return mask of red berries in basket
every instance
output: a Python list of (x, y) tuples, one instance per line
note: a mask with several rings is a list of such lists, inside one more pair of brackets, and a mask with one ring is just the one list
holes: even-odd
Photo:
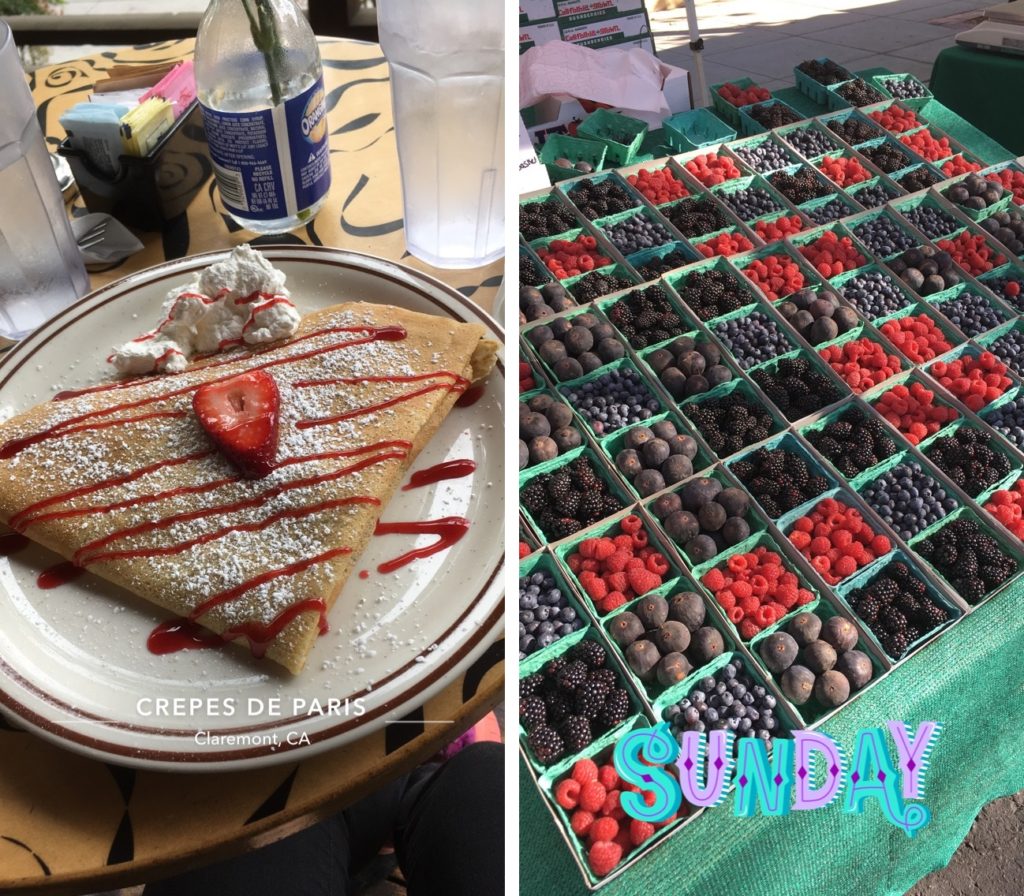
[(979, 171), (982, 166), (975, 162), (968, 161), (962, 154), (958, 154), (941, 165), (941, 169), (947, 177), (952, 177), (973, 172)]
[(858, 251), (851, 238), (847, 236), (840, 237), (833, 231), (826, 231), (817, 239), (811, 243), (801, 246), (799, 251), (823, 277), (827, 279), (867, 264), (867, 259)]
[(730, 82), (719, 87), (717, 92), (725, 101), (737, 107), (748, 105), (770, 99), (771, 95), (767, 89), (753, 84), (745, 88)]
[(901, 368), (899, 359), (894, 355), (887, 354), (883, 346), (865, 336), (839, 345), (834, 345), (821, 350), (819, 354), (844, 380), (855, 393), (861, 393), (899, 372)]
[(830, 179), (841, 187), (846, 187), (858, 183), (865, 182), (873, 176), (856, 158), (839, 156), (832, 157), (826, 156), (818, 165), (818, 169)]
[(712, 153), (698, 155), (688, 160), (684, 165), (685, 169), (706, 187), (710, 187), (740, 177), (742, 173), (730, 158)]
[(762, 220), (754, 223), (754, 231), (766, 242), (779, 240), (789, 235), (800, 232), (804, 229), (804, 225), (799, 215), (783, 215), (771, 220)]
[(541, 247), (536, 250), (539, 258), (557, 279), (563, 280), (612, 263), (612, 258), (600, 254), (596, 238), (589, 235), (583, 234), (572, 240), (554, 240), (545, 247)]
[(887, 321), (878, 328), (905, 356), (915, 363), (924, 363), (951, 349), (952, 346), (938, 325), (927, 314), (910, 315)]
[(664, 204), (690, 195), (689, 191), (683, 182), (679, 180), (671, 169), (666, 166), (658, 170), (640, 169), (636, 174), (632, 174), (627, 177), (627, 181), (639, 191), (647, 200), (656, 205)]
[(888, 109), (870, 112), (869, 116), (886, 130), (896, 133), (902, 133), (917, 127), (921, 124), (913, 110), (904, 109), (892, 104)]
[(728, 257), (735, 254), (753, 249), (753, 243), (742, 234), (738, 233), (723, 233), (703, 243), (698, 244), (694, 247), (706, 258), (717, 256)]
[(986, 175), (986, 179), (995, 182), (1001, 183), (1005, 190), (1012, 192), (1013, 196), (1013, 201), (1017, 204), (1024, 204), (1024, 172), (1007, 167), (1000, 171), (991, 173)]
[(935, 392), (926, 388), (922, 383), (914, 381), (909, 387), (903, 384), (895, 386), (880, 396), (875, 406), (879, 413), (892, 425), (901, 432), (911, 444), (916, 445), (926, 438), (937, 432), (948, 423), (958, 418), (959, 414), (953, 407), (935, 403)]
[(1024, 478), (1018, 480), (1008, 489), (996, 490), (984, 505), (984, 509), (994, 516), (1000, 523), (1018, 538), (1024, 539)]
[(901, 142), (909, 147), (926, 160), (932, 162), (950, 157), (952, 153), (948, 137), (936, 138), (926, 127), (900, 138)]
[(990, 352), (985, 351), (975, 358), (969, 354), (950, 362), (936, 361), (928, 371), (936, 381), (963, 402), (967, 407), (976, 412), (1006, 392), (1012, 386), (1012, 381), (1006, 375), (1007, 367)]
[(891, 551), (890, 539), (875, 532), (857, 509), (833, 498), (822, 500), (809, 514), (796, 520), (788, 538), (828, 584), (835, 585), (875, 559)]
[(989, 247), (983, 235), (965, 230), (954, 239), (939, 240), (935, 245), (940, 249), (948, 252), (954, 261), (970, 274), (974, 276), (987, 272), (1007, 261), (1005, 255)]
[(771, 254), (761, 259), (754, 259), (742, 272), (766, 295), (769, 300), (774, 301), (798, 291), (805, 286), (805, 277), (798, 264), (785, 254)]

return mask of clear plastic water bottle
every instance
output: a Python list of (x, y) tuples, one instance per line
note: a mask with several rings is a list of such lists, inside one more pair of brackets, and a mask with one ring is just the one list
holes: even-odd
[(262, 234), (282, 233), (308, 222), (321, 207), (330, 186), (330, 157), (321, 59), (314, 34), (293, 0), (212, 0), (199, 26), (195, 55), (195, 77), (212, 161), (223, 204), (232, 217), (245, 229)]

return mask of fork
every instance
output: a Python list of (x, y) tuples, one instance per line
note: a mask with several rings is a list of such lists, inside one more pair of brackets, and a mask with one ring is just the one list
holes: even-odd
[(106, 228), (108, 223), (108, 219), (104, 219), (86, 231), (78, 238), (77, 243), (80, 250), (85, 250), (89, 249), (103, 241)]

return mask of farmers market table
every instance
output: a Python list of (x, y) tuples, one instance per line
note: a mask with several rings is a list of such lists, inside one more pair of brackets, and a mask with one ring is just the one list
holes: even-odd
[[(138, 883), (267, 844), (327, 816), (424, 761), (500, 701), (503, 678), (501, 617), (489, 621), (491, 645), (483, 656), (440, 693), (404, 718), (351, 745), (302, 761), (254, 771), (190, 776), (132, 770), (82, 758), (13, 728), (0, 717), (0, 892), (81, 893)], [(324, 41), (321, 46), (331, 128), (332, 186), (328, 201), (313, 223), (283, 239), (291, 243), (335, 246), (397, 260), (436, 276), (485, 308), (491, 307), (501, 278), (501, 261), (471, 271), (439, 272), (405, 253), (395, 144), (385, 59), (377, 45), (348, 41)], [(86, 98), (93, 85), (111, 65), (168, 61), (189, 57), (194, 41), (184, 40), (123, 49), (37, 70), (30, 80), (43, 128), (52, 149), (64, 135), (57, 119), (66, 108)], [(112, 268), (91, 274), (94, 288), (162, 261), (247, 242), (248, 234), (229, 226), (211, 181), (202, 187), (184, 215), (160, 232), (139, 233), (146, 248)], [(280, 237), (253, 240), (256, 245), (282, 241)], [(84, 213), (80, 198), (71, 213)]]
[[(884, 726), (888, 720), (939, 721), (945, 725), (930, 760), (923, 801), (933, 817), (913, 839), (884, 819), (876, 801), (868, 800), (864, 814), (846, 814), (838, 801), (824, 810), (795, 812), (783, 818), (734, 816), (731, 794), (723, 805), (707, 810), (672, 833), (598, 891), (604, 896), (728, 894), (771, 896), (901, 896), (923, 876), (947, 864), (986, 802), (1024, 789), (1024, 754), (1016, 747), (1024, 721), (1024, 580), (1019, 579), (930, 643), (821, 727), (849, 754), (858, 728)], [(581, 896), (589, 892), (560, 826), (556, 824), (522, 756), (520, 763), (520, 893), (524, 896)], [(998, 144), (999, 133), (988, 134), (936, 101), (928, 101), (921, 113), (989, 164), (1009, 159), (1017, 154)], [(792, 87), (772, 92), (808, 117), (829, 111)], [(638, 159), (648, 160), (670, 154), (660, 130), (649, 133)], [(887, 71), (873, 69), (856, 73), (865, 77)]]

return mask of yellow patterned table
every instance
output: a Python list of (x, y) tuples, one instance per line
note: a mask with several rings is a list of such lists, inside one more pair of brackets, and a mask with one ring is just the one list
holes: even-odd
[[(297, 764), (250, 772), (191, 776), (135, 771), (85, 759), (10, 727), (0, 717), (0, 892), (81, 893), (141, 882), (271, 842), (334, 812), (429, 757), (446, 742), (480, 718), (500, 700), (503, 680), (501, 618), (492, 620), (492, 647), (454, 683), (400, 721), (354, 744)], [(398, 260), (435, 276), (489, 309), (501, 279), (501, 261), (475, 271), (438, 271), (405, 253), (395, 139), (391, 116), (387, 66), (377, 45), (345, 41), (325, 41), (321, 43), (331, 131), (332, 185), (330, 197), (316, 219), (282, 241), (333, 246)], [(167, 259), (237, 245), (251, 236), (228, 222), (211, 181), (200, 190), (184, 215), (160, 232), (141, 233), (146, 249), (112, 268), (92, 275), (94, 288)], [(184, 40), (124, 49), (37, 70), (31, 82), (44, 132), (54, 148), (64, 134), (57, 120), (66, 108), (86, 98), (94, 82), (112, 65), (178, 59), (190, 55), (194, 41)], [(283, 240), (279, 237), (255, 239), (254, 244)], [(72, 213), (84, 211), (78, 199)]]

